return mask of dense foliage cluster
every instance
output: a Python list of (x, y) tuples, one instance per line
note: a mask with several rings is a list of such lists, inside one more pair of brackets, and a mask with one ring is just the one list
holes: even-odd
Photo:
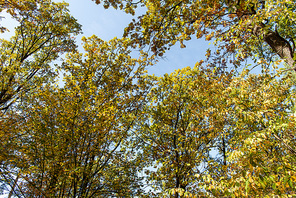
[[(88, 38), (83, 37), (83, 51), (79, 52), (74, 39), (81, 31), (81, 26), (69, 13), (66, 3), (57, 3), (50, 0), (0, 0), (0, 12), (8, 12), (19, 23), (11, 40), (0, 39), (0, 141), (0, 192), (12, 197), (176, 197), (296, 197), (296, 157), (295, 60), (296, 6), (293, 0), (202, 0), (198, 1), (184, 0), (180, 1), (170, 0), (112, 0), (94, 1), (106, 8), (113, 7), (135, 15), (137, 6), (144, 6), (147, 12), (133, 20), (125, 30), (123, 38), (104, 41), (95, 35)], [(199, 60), (193, 68), (187, 67), (159, 77), (146, 74), (146, 67), (152, 64), (178, 41), (183, 49), (192, 35), (214, 41), (217, 51), (208, 50), (204, 60)], [(243, 62), (252, 59), (255, 63), (251, 66), (261, 66), (262, 73), (253, 75)], [(60, 62), (53, 64), (63, 53), (67, 53)], [(135, 49), (140, 51), (138, 58), (131, 54)], [(242, 72), (237, 73), (238, 66)]]

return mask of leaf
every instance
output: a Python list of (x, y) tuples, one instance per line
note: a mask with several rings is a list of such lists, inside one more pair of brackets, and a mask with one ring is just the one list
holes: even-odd
[(250, 189), (249, 182), (249, 180), (246, 180), (245, 187), (246, 192), (248, 193)]

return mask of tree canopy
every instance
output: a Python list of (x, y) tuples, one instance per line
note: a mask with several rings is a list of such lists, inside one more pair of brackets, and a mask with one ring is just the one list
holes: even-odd
[[(36, 2), (34, 2), (35, 8), (31, 10), (21, 9), (15, 17), (19, 24), (15, 31), (15, 35), (9, 41), (2, 39), (0, 40), (1, 44), (1, 68), (0, 72), (1, 76), (0, 105), (0, 110), (5, 110), (16, 100), (25, 93), (30, 91), (31, 88), (49, 79), (53, 74), (51, 71), (50, 63), (54, 60), (58, 58), (61, 53), (68, 52), (75, 50), (76, 46), (72, 37), (80, 32), (80, 26), (73, 17), (69, 14), (65, 3), (52, 3), (49, 1), (42, 1), (37, 7)], [(31, 5), (29, 0), (25, 5)]]
[[(135, 14), (137, 6), (144, 6), (147, 10), (145, 14), (141, 15), (135, 20), (134, 19), (125, 30), (125, 36), (130, 36), (139, 47), (150, 45), (152, 51), (157, 55), (162, 56), (164, 52), (177, 42), (179, 42), (181, 47), (186, 47), (184, 43), (194, 35), (198, 38), (204, 37), (207, 40), (213, 40), (217, 45), (217, 51), (212, 53), (212, 57), (215, 61), (215, 67), (226, 67), (229, 62), (239, 67), (246, 58), (263, 59), (262, 63), (270, 64), (271, 60), (274, 55), (283, 60), (294, 70), (295, 26), (295, 2), (288, 0), (247, 0), (243, 1), (239, 0), (231, 0), (171, 1), (154, 0), (126, 1), (96, 0), (96, 4), (103, 3), (105, 8), (112, 7), (121, 9), (130, 14)], [(228, 61), (234, 54), (236, 55), (234, 59)]]
[[(0, 1), (0, 12), (7, 12), (19, 23), (11, 40), (0, 39), (1, 63), (0, 76), (0, 193), (13, 197), (136, 197), (296, 197), (295, 80), (295, 2), (288, 0), (232, 0), (170, 1), (154, 0), (126, 1), (112, 0), (94, 1), (106, 8), (113, 7), (137, 16), (137, 6), (145, 7), (146, 12), (129, 23), (122, 38), (114, 38), (107, 42), (96, 36), (82, 37), (83, 49), (78, 48), (74, 38), (81, 33), (81, 26), (68, 10), (68, 3), (57, 3), (50, 0)], [(215, 43), (215, 50), (208, 50), (203, 61), (198, 59), (195, 66), (181, 68), (172, 73), (159, 76), (147, 73), (147, 68), (152, 65), (174, 45), (178, 42), (183, 49), (193, 35)], [(262, 66), (262, 73), (253, 73), (244, 63), (250, 59), (254, 61), (251, 67)]]

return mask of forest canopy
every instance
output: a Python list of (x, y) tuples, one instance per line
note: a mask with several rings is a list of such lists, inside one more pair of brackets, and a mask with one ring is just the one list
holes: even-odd
[[(203, 0), (199, 1), (125, 0), (96, 0), (97, 7), (114, 8), (136, 16), (125, 29), (122, 37), (105, 41), (97, 36), (83, 37), (81, 49), (75, 39), (82, 34), (82, 26), (71, 14), (67, 3), (48, 0), (10, 0), (0, 2), (0, 13), (7, 12), (18, 24), (12, 37), (0, 40), (1, 61), (0, 76), (0, 194), (13, 197), (170, 197), (296, 197), (296, 168), (295, 49), (295, 36), (296, 6), (293, 0)], [(195, 60), (196, 64), (159, 76), (146, 72), (150, 66), (161, 67), (157, 62), (178, 42), (183, 49), (190, 44), (192, 37), (214, 42), (215, 50), (208, 49), (203, 60)], [(251, 71), (249, 67), (261, 67), (261, 73)], [(138, 13), (138, 7), (144, 7), (145, 11)], [(246, 65), (247, 60), (252, 60), (254, 64)], [(8, 31), (0, 24), (2, 32)]]

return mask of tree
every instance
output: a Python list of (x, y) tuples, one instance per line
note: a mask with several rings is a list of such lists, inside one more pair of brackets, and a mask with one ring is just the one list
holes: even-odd
[[(143, 6), (147, 9), (146, 13), (138, 17), (138, 19), (132, 21), (125, 31), (125, 36), (130, 36), (139, 47), (150, 45), (152, 51), (157, 55), (162, 56), (164, 52), (177, 42), (180, 42), (181, 47), (185, 47), (184, 41), (191, 39), (191, 36), (195, 34), (197, 38), (205, 37), (206, 41), (214, 38), (217, 45), (217, 51), (212, 53), (209, 49), (207, 55), (215, 61), (208, 63), (214, 67), (221, 68), (227, 67), (229, 62), (239, 67), (246, 58), (251, 58), (255, 60), (256, 64), (269, 65), (270, 62), (275, 60), (274, 55), (285, 61), (290, 68), (296, 70), (294, 65), (295, 31), (295, 1), (287, 0), (282, 1), (276, 0), (248, 0), (244, 1), (236, 0), (232, 0), (170, 1), (155, 0), (125, 1), (96, 0), (96, 4), (103, 3), (105, 8), (111, 6), (124, 10), (128, 13), (135, 14), (137, 6)], [(237, 56), (229, 60), (234, 54)], [(257, 62), (257, 55), (261, 61)]]
[(206, 169), (210, 154), (217, 136), (221, 135), (220, 129), (224, 127), (221, 121), (224, 115), (220, 111), (225, 108), (221, 99), (221, 94), (230, 82), (231, 74), (218, 75), (208, 70), (202, 71), (197, 68), (191, 69), (189, 67), (177, 71), (169, 75), (157, 78), (156, 84), (147, 97), (147, 103), (144, 109), (141, 117), (134, 130), (134, 144), (138, 146), (140, 151), (139, 157), (142, 162), (146, 162), (147, 183), (155, 190), (150, 192), (149, 197), (159, 197), (171, 193), (176, 197), (182, 197), (182, 194), (203, 194), (203, 190), (198, 187), (203, 172), (202, 167)]
[(32, 88), (37, 87), (43, 82), (48, 81), (54, 73), (50, 64), (54, 60), (58, 58), (61, 53), (75, 50), (76, 45), (72, 36), (80, 33), (81, 27), (72, 16), (68, 12), (66, 3), (53, 3), (49, 0), (45, 0), (40, 2), (22, 1), (25, 5), (34, 7), (34, 9), (23, 9), (19, 10), (15, 18), (19, 23), (19, 25), (16, 29), (15, 34), (9, 41), (2, 39), (0, 40), (1, 44), (1, 68), (0, 73), (1, 77), (0, 90), (0, 110), (6, 110), (18, 99), (27, 92), (31, 91)]
[(174, 197), (187, 197), (194, 196), (207, 197), (211, 196), (218, 197), (230, 196), (235, 197), (262, 196), (282, 196), (295, 194), (295, 159), (296, 155), (295, 140), (295, 131), (294, 127), (295, 116), (293, 80), (289, 77), (279, 80), (268, 74), (254, 75), (245, 73), (238, 77), (234, 77), (230, 74), (222, 74), (196, 69), (185, 68), (163, 77), (158, 77), (155, 86), (148, 95), (146, 105), (143, 110), (143, 115), (138, 117), (139, 121), (134, 129), (134, 141), (131, 147), (139, 149), (138, 159), (146, 166), (146, 180), (152, 189), (148, 195), (150, 197), (166, 196), (170, 194)]
[[(217, 179), (213, 173), (209, 172), (209, 175), (205, 176), (204, 188), (212, 195), (219, 197), (227, 196), (240, 197), (256, 197), (254, 196), (264, 197), (285, 196), (290, 195), (295, 196), (295, 185), (296, 181), (295, 172), (295, 159), (296, 155), (295, 140), (295, 119), (294, 115), (295, 109), (294, 103), (295, 97), (292, 78), (277, 79), (267, 74), (263, 75), (250, 75), (234, 78), (227, 89), (223, 92), (229, 98), (226, 100), (228, 108), (226, 109), (228, 120), (233, 136), (228, 142), (229, 145), (232, 149), (227, 154), (227, 175)], [(216, 179), (209, 179), (214, 176)]]
[[(3, 189), (10, 190), (8, 197), (161, 197), (256, 197), (295, 196), (296, 173), (295, 166), (296, 157), (295, 136), (295, 96), (294, 77), (288, 74), (284, 76), (267, 74), (253, 75), (246, 68), (240, 76), (224, 70), (231, 63), (237, 67), (242, 66), (242, 62), (251, 58), (265, 68), (273, 62), (277, 65), (280, 60), (285, 60), (291, 71), (295, 70), (294, 52), (295, 28), (295, 2), (287, 0), (245, 0), (157, 1), (151, 0), (131, 1), (103, 0), (105, 7), (113, 6), (135, 15), (136, 7), (141, 5), (147, 8), (146, 13), (130, 23), (122, 39), (116, 38), (106, 42), (95, 36), (83, 38), (84, 52), (78, 52), (72, 36), (80, 32), (80, 26), (68, 12), (66, 3), (53, 3), (49, 0), (28, 1), (0, 1), (0, 11), (6, 10), (20, 23), (10, 41), (1, 40), (0, 124), (0, 193)], [(213, 39), (218, 49), (212, 53), (209, 49), (206, 55), (209, 65), (216, 69), (200, 67), (200, 61), (193, 69), (187, 68), (159, 77), (145, 75), (147, 65), (152, 65), (155, 57), (160, 56), (178, 41), (185, 48), (184, 42), (194, 34), (207, 40)], [(132, 58), (131, 51), (137, 47), (144, 48), (150, 46), (154, 54), (150, 57), (141, 51), (139, 58)], [(52, 64), (63, 52), (68, 52), (59, 64)], [(64, 74), (63, 83), (59, 80), (60, 74)]]
[[(1, 0), (0, 3), (0, 12), (3, 12), (4, 10), (8, 13), (13, 17), (17, 16), (18, 11), (22, 11), (27, 10), (25, 11), (34, 10), (32, 9), (36, 8), (37, 0), (35, 1), (25, 0), (27, 1), (17, 0)], [(0, 30), (2, 34), (4, 32), (8, 30), (5, 28), (6, 27), (0, 26)], [(39, 4), (41, 2), (38, 0)], [(0, 18), (4, 18), (2, 17), (0, 16)]]
[(146, 86), (141, 78), (146, 61), (131, 58), (129, 48), (129, 41), (125, 39), (114, 39), (108, 42), (103, 41), (95, 36), (88, 38), (83, 38), (85, 54), (77, 52), (69, 53), (61, 66), (65, 69), (65, 85), (61, 88), (55, 85), (48, 84), (41, 87), (40, 90), (27, 96), (17, 110), (21, 112), (18, 116), (8, 117), (8, 123), (15, 119), (15, 124), (8, 128), (4, 132), (12, 131), (15, 135), (13, 141), (15, 145), (11, 156), (3, 166), (8, 168), (5, 174), (12, 176), (20, 173), (20, 179), (14, 194), (21, 197), (96, 197), (115, 196), (133, 197), (141, 193), (141, 183), (136, 162), (131, 150), (124, 150), (122, 145), (129, 137), (129, 130), (132, 126), (141, 103), (141, 98), (145, 93), (140, 86)]
[[(51, 64), (55, 60), (63, 53), (75, 50), (76, 46), (74, 42), (74, 36), (81, 32), (81, 27), (69, 13), (67, 9), (67, 4), (63, 3), (53, 3), (49, 0), (37, 1), (26, 1), (1, 1), (1, 12), (4, 9), (12, 15), (20, 24), (16, 27), (15, 34), (9, 41), (1, 39), (0, 44), (1, 57), (0, 59), (1, 63), (0, 76), (1, 74), (0, 93), (1, 128), (0, 133), (1, 140), (0, 153), (0, 164), (1, 183), (10, 184), (12, 187), (19, 180), (17, 172), (15, 178), (9, 176), (10, 167), (5, 165), (13, 154), (17, 149), (16, 145), (19, 141), (11, 141), (20, 134), (15, 131), (12, 131), (8, 128), (17, 124), (17, 120), (11, 121), (4, 114), (16, 101), (20, 102), (24, 96), (35, 91), (44, 83), (50, 81), (57, 74)], [(19, 118), (19, 114), (16, 110), (15, 112), (9, 112), (9, 117)]]

